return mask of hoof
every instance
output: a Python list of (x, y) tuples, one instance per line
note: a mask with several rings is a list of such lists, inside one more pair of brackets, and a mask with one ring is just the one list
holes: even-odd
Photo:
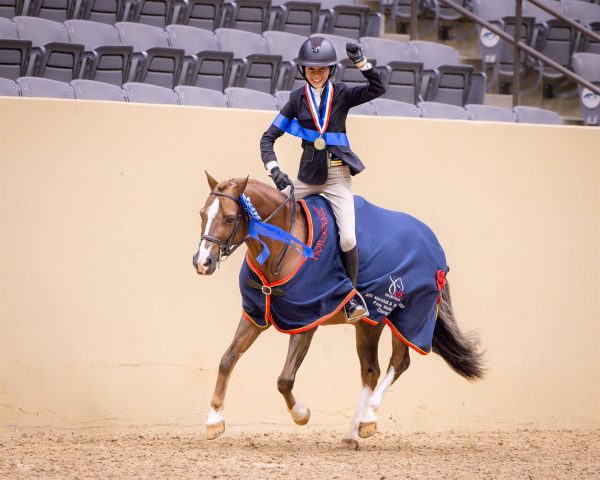
[(304, 418), (298, 419), (294, 418), (294, 421), (297, 425), (302, 426), (307, 424), (310, 418), (310, 411), (307, 407), (307, 412)]
[(213, 440), (219, 437), (225, 430), (225, 424), (224, 420), (220, 422), (213, 425), (207, 425), (207, 429), (206, 436), (208, 440)]
[(356, 440), (352, 438), (345, 438), (342, 440), (342, 444), (349, 450), (358, 450), (359, 448), (359, 442)]
[(377, 434), (377, 422), (372, 422), (364, 423), (360, 422), (358, 434), (360, 438), (367, 438), (373, 436), (376, 432)]

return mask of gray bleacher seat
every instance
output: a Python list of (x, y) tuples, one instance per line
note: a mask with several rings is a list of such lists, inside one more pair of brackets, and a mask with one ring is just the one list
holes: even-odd
[(516, 114), (510, 109), (486, 105), (466, 105), (466, 109), (471, 120), (480, 121), (512, 122), (516, 122)]
[(372, 101), (377, 115), (380, 116), (388, 116), (411, 117), (416, 118), (421, 116), (421, 111), (416, 105), (399, 101), (383, 98), (377, 98)]
[[(573, 55), (572, 60), (574, 72), (579, 76), (596, 85), (600, 86), (600, 54), (587, 53), (583, 53), (577, 53)], [(579, 101), (584, 124), (589, 125), (600, 125), (600, 96), (585, 87), (578, 86), (579, 97)]]
[(433, 102), (419, 102), (418, 106), (421, 112), (421, 116), (424, 118), (445, 119), (462, 120), (469, 120), (467, 109), (459, 106), (448, 104)]
[(356, 40), (362, 36), (367, 35), (367, 23), (370, 12), (368, 6), (355, 4), (354, 0), (321, 0), (321, 23), (320, 32), (341, 36), (348, 37)]
[[(557, 63), (566, 68), (570, 68), (570, 58), (576, 44), (577, 31), (565, 22), (529, 2), (524, 2), (524, 15), (535, 17), (535, 49)], [(564, 75), (548, 65), (543, 65), (543, 78), (545, 82), (545, 97), (553, 97), (554, 86), (564, 84)], [(560, 14), (564, 14), (564, 8), (561, 2), (554, 0), (538, 0), (546, 6), (556, 11)]]
[(373, 104), (369, 101), (351, 108), (348, 113), (354, 115), (373, 116), (377, 115), (376, 110)]
[(72, 88), (76, 99), (99, 100), (126, 102), (125, 93), (121, 87), (113, 84), (84, 79), (75, 79), (70, 82)]
[(176, 18), (173, 18), (173, 23), (176, 23), (209, 30), (214, 30), (222, 26), (222, 19), (224, 4), (224, 0), (185, 0), (182, 4), (176, 5)]
[(0, 77), (16, 80), (20, 76), (25, 75), (32, 45), (31, 41), (18, 39), (16, 24), (12, 20), (0, 17)]
[(411, 41), (409, 45), (413, 51), (413, 60), (423, 63), (423, 83), (421, 89), (421, 95), (424, 100), (461, 106), (465, 105), (469, 94), (474, 68), (470, 65), (463, 65), (458, 52), (453, 48), (449, 46), (427, 41)]
[(114, 26), (103, 23), (86, 20), (68, 20), (64, 22), (73, 43), (84, 44), (85, 50), (80, 77), (84, 78), (119, 85), (127, 81), (129, 72), (130, 61), (134, 47), (121, 45), (118, 31)]
[(224, 28), (236, 29), (259, 34), (268, 29), (268, 25), (270, 16), (270, 0), (232, 0), (224, 2), (224, 8), (222, 24)]
[(74, 99), (74, 93), (72, 88), (69, 83), (59, 81), (46, 78), (26, 76), (18, 78), (16, 81), (19, 86), (22, 97), (42, 97), (66, 99)]
[[(596, 33), (600, 33), (600, 5), (583, 1), (573, 0), (563, 0), (564, 9), (564, 13), (570, 18), (577, 21)], [(592, 53), (596, 53), (600, 54), (600, 43), (590, 39), (586, 35), (579, 34), (577, 50)]]
[(17, 83), (11, 79), (4, 78), (0, 78), (0, 97), (5, 96), (19, 96), (19, 89)]
[(273, 55), (269, 53), (266, 39), (258, 34), (250, 32), (228, 28), (222, 28), (215, 31), (222, 50), (233, 52), (234, 59), (232, 65), (232, 70), (229, 84), (236, 87), (249, 88), (271, 94), (275, 91), (282, 58), (278, 55)]
[(228, 100), (229, 106), (232, 108), (254, 109), (263, 110), (278, 110), (277, 102), (274, 96), (270, 94), (250, 89), (235, 87), (230, 87), (225, 90)]
[(0, 18), (4, 18), (11, 19), (16, 16), (22, 15), (23, 0), (0, 0)]
[(272, 20), (269, 26), (269, 30), (277, 30), (300, 35), (307, 36), (317, 32), (319, 24), (321, 6), (318, 0), (300, 0), (296, 1), (280, 0), (272, 0), (271, 7), (271, 16)]
[(31, 0), (28, 15), (55, 21), (59, 22), (63, 22), (68, 19), (75, 18), (78, 13), (78, 9), (75, 8), (81, 3), (74, 0)]
[(149, 25), (156, 26), (163, 28), (172, 23), (176, 0), (136, 0), (132, 6), (129, 16), (128, 21), (137, 22)]
[[(486, 70), (490, 69), (491, 73), (487, 76), (487, 85), (488, 91), (496, 82), (500, 81), (503, 88), (511, 82), (513, 74), (514, 52), (513, 46), (492, 32), (478, 25), (479, 41), (483, 65)], [(515, 0), (500, 1), (496, 0), (472, 0), (473, 12), (509, 34), (514, 35)], [(519, 60), (521, 67), (521, 72), (525, 78), (535, 75), (534, 79), (530, 81), (530, 86), (521, 93), (527, 94), (535, 90), (541, 82), (543, 69), (541, 63), (526, 56), (523, 51)], [(521, 41), (534, 48), (534, 30), (535, 18), (527, 15), (523, 12)]]
[(14, 17), (19, 38), (31, 41), (33, 46), (27, 71), (28, 75), (38, 76), (66, 82), (78, 77), (81, 59), (84, 49), (83, 45), (71, 43), (66, 26), (62, 23), (40, 18), (24, 16)]
[(561, 125), (564, 123), (560, 116), (556, 112), (549, 110), (534, 107), (522, 106), (517, 106), (512, 109), (516, 115), (516, 121), (520, 123), (546, 124)]
[(304, 84), (304, 80), (298, 71), (295, 61), (301, 45), (306, 39), (306, 37), (287, 32), (279, 31), (265, 31), (262, 35), (266, 40), (269, 53), (281, 56), (282, 60), (281, 67), (278, 76), (276, 89), (289, 90), (296, 88)]
[(167, 33), (164, 29), (154, 26), (129, 22), (118, 22), (114, 25), (118, 30), (122, 45), (132, 46), (133, 50), (129, 81), (145, 83), (171, 88), (179, 83), (181, 75), (185, 53), (183, 49), (172, 48), (169, 43)]
[(228, 107), (227, 98), (225, 94), (216, 90), (192, 86), (178, 86), (174, 89), (181, 105), (194, 106), (226, 107)]
[(150, 84), (133, 82), (128, 82), (123, 85), (123, 89), (129, 102), (140, 103), (178, 105), (178, 101), (176, 93), (169, 88), (159, 86)]
[(421, 88), (423, 63), (413, 60), (413, 52), (408, 43), (382, 38), (372, 37), (361, 37), (360, 42), (363, 47), (363, 53), (368, 59), (376, 61), (376, 69), (381, 72), (386, 86), (386, 91), (383, 96), (389, 99), (412, 103), (418, 102)]
[(276, 99), (276, 100), (279, 110), (281, 110), (289, 100), (289, 98), (291, 91), (287, 90), (279, 90), (281, 91), (276, 91), (274, 95)]
[(168, 35), (170, 44), (175, 48), (183, 49), (185, 53), (184, 64), (180, 84), (190, 85), (222, 91), (228, 86), (231, 64), (234, 53), (221, 51), (217, 37), (212, 31), (185, 25), (170, 25), (165, 28)]
[(113, 24), (122, 21), (128, 17), (130, 12), (131, 2), (124, 0), (82, 0), (82, 4), (80, 11), (79, 18), (104, 23)]

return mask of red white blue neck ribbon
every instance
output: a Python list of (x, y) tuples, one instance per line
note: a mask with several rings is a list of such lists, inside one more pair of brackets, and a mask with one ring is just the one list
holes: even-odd
[(261, 244), (263, 248), (256, 260), (261, 266), (270, 255), (270, 251), (266, 243), (259, 238), (260, 235), (289, 244), (305, 257), (312, 258), (314, 253), (310, 247), (280, 228), (274, 225), (262, 222), (260, 216), (251, 202), (249, 197), (243, 194), (240, 197), (241, 203), (249, 218), (249, 230), (248, 237), (254, 238)]
[(322, 94), (321, 101), (324, 105), (323, 111), (323, 115), (319, 115), (319, 108), (316, 102), (313, 91), (308, 82), (305, 86), (305, 92), (314, 123), (320, 135), (321, 135), (322, 137), (328, 126), (330, 118), (332, 102), (334, 90), (332, 83), (328, 81)]

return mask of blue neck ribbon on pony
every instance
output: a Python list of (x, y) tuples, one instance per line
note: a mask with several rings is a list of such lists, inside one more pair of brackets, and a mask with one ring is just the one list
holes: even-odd
[[(266, 243), (259, 238), (259, 235), (289, 244), (305, 257), (309, 258), (313, 258), (313, 252), (310, 247), (290, 234), (278, 227), (261, 221), (261, 218), (247, 195), (243, 194), (240, 197), (241, 203), (249, 218), (249, 231), (248, 236), (255, 239), (260, 242), (263, 248), (261, 252), (257, 258), (257, 262), (262, 265), (270, 255), (270, 251)], [(301, 247), (300, 250), (295, 244)]]

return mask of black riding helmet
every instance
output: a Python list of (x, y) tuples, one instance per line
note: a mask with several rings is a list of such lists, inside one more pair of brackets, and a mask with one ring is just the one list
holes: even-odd
[(337, 57), (335, 47), (330, 41), (322, 37), (316, 36), (308, 39), (301, 45), (296, 61), (298, 70), (304, 79), (309, 83), (305, 75), (305, 67), (309, 66), (314, 67), (330, 67), (328, 81), (331, 77), (335, 70), (337, 62)]

